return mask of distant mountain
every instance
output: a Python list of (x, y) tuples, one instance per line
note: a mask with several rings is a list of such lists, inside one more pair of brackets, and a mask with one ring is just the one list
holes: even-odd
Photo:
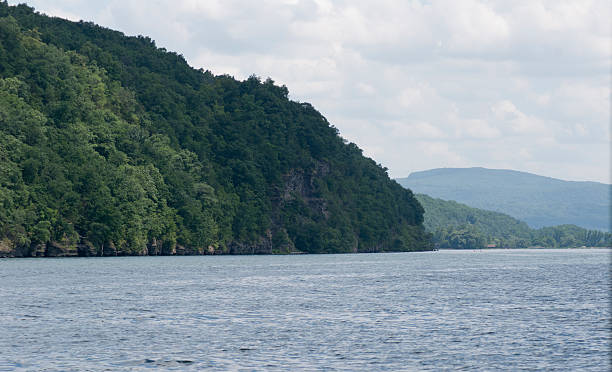
[(480, 168), (441, 168), (411, 173), (408, 178), (396, 179), (400, 184), (416, 193), (423, 193), (433, 197), (460, 202), (472, 207), (501, 212), (526, 222), (530, 226), (534, 228), (557, 225), (572, 224), (589, 229), (610, 230), (610, 197), (612, 186), (604, 183), (566, 181), (518, 171)]
[(612, 242), (612, 233), (595, 230), (589, 230), (573, 225), (564, 225), (532, 229), (525, 223), (503, 213), (474, 208), (458, 202), (432, 198), (423, 194), (415, 194), (425, 211), (424, 225), (428, 232), (433, 234), (434, 243), (441, 248), (464, 249), (477, 249), (492, 245), (496, 247), (517, 248), (535, 246), (556, 247), (609, 246)]

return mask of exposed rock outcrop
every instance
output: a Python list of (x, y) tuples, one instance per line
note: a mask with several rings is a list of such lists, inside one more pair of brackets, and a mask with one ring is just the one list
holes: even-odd
[(45, 255), (47, 257), (74, 257), (78, 256), (78, 251), (76, 245), (63, 244), (58, 242), (51, 241), (46, 244), (46, 248)]
[(108, 242), (102, 246), (102, 250), (101, 255), (104, 256), (117, 256), (117, 249), (115, 245), (112, 241), (110, 241)]
[(0, 258), (13, 257), (14, 257), (14, 248), (12, 242), (8, 239), (4, 239), (0, 240)]
[(96, 256), (98, 255), (98, 251), (96, 247), (90, 242), (84, 239), (81, 239), (79, 243), (77, 243), (77, 250), (78, 256), (87, 257)]

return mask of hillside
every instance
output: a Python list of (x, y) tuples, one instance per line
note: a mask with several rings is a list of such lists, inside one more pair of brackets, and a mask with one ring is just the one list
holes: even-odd
[(596, 230), (589, 230), (573, 225), (564, 225), (535, 229), (531, 229), (526, 223), (502, 213), (473, 208), (458, 202), (432, 198), (423, 194), (417, 194), (416, 197), (425, 209), (424, 227), (433, 234), (435, 243), (439, 248), (470, 249), (483, 248), (490, 244), (499, 247), (515, 248), (535, 246), (552, 247), (612, 246), (612, 234)]
[(154, 41), (142, 36), (132, 37), (86, 22), (77, 23), (38, 14), (25, 5), (13, 6), (0, 2), (0, 256), (127, 255), (308, 252), (313, 253), (431, 250), (429, 235), (422, 229), (423, 209), (411, 193), (389, 178), (385, 170), (364, 156), (355, 144), (347, 143), (319, 112), (309, 104), (289, 101), (287, 88), (253, 76), (244, 81), (190, 68), (182, 56), (156, 47)]
[(572, 224), (589, 229), (610, 230), (610, 198), (612, 186), (594, 182), (581, 182), (565, 181), (518, 171), (477, 168), (443, 168), (411, 173), (409, 177), (396, 180), (401, 184), (417, 193), (422, 193), (437, 198), (456, 201), (474, 207), (504, 213), (523, 221), (533, 228), (558, 225)]

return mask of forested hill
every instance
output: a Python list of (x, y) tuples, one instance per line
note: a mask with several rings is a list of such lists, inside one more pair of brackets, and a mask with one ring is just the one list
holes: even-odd
[(122, 255), (232, 253), (352, 252), (431, 250), (430, 236), (422, 229), (423, 209), (413, 195), (387, 176), (386, 170), (365, 156), (355, 144), (345, 142), (323, 116), (309, 104), (289, 101), (287, 88), (255, 77), (242, 81), (189, 67), (182, 56), (159, 48), (147, 37), (131, 37), (90, 23), (69, 21), (40, 15), (25, 5), (12, 7), (0, 1), (0, 256)]
[(502, 213), (474, 208), (457, 202), (433, 198), (423, 194), (416, 194), (417, 198), (425, 210), (424, 224), (427, 230), (433, 234), (435, 244), (440, 248), (463, 249), (477, 249), (492, 245), (496, 247), (513, 248), (538, 247), (561, 247), (565, 248), (586, 246), (591, 247), (612, 247), (612, 233), (595, 230), (589, 230), (573, 225), (563, 225), (533, 229), (524, 222)]
[(472, 207), (505, 213), (522, 221), (535, 228), (567, 224), (572, 224), (586, 228), (610, 231), (611, 225), (610, 217), (612, 185), (593, 182), (584, 182), (566, 181), (518, 171), (477, 168), (443, 168), (411, 173), (409, 177), (396, 180), (402, 185), (409, 188), (416, 193), (422, 193), (434, 197), (466, 204)]

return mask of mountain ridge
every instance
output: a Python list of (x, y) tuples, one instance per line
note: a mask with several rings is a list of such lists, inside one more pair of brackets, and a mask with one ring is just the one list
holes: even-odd
[(610, 201), (611, 185), (592, 181), (567, 181), (520, 171), (476, 167), (472, 168), (442, 168), (411, 173), (408, 177), (396, 179), (399, 183), (415, 192), (447, 200), (454, 200), (472, 207), (504, 213), (526, 222), (533, 228), (569, 224), (573, 224), (587, 229), (610, 230)]
[(411, 172), (407, 177), (401, 177), (396, 179), (417, 178), (426, 177), (430, 174), (434, 174), (435, 172), (439, 172), (463, 170), (484, 170), (486, 171), (520, 175), (535, 176), (551, 180), (571, 183), (588, 184), (594, 184), (612, 186), (612, 184), (603, 182), (586, 180), (567, 180), (550, 176), (540, 175), (536, 173), (511, 169), (497, 168), (489, 168), (476, 166), (474, 167), (467, 167), (463, 168), (459, 167), (443, 167)]
[(87, 22), (74, 22), (38, 13), (26, 5), (9, 6), (6, 1), (0, 2), (0, 217), (0, 256), (65, 256), (211, 254), (330, 253), (430, 250), (432, 242), (422, 226), (423, 210), (413, 194), (388, 177), (386, 170), (364, 155), (357, 146), (344, 140), (337, 131), (312, 105), (288, 100), (288, 89), (254, 75), (243, 81), (190, 67), (181, 55), (156, 47), (155, 42), (146, 36), (127, 37), (122, 33)]
[(439, 248), (462, 249), (480, 249), (491, 245), (497, 248), (525, 248), (534, 246), (568, 248), (585, 246), (592, 247), (609, 247), (612, 243), (612, 233), (595, 230), (589, 230), (573, 225), (562, 225), (532, 229), (524, 222), (502, 213), (474, 208), (458, 202), (433, 198), (424, 194), (415, 194), (425, 211), (424, 227), (433, 235), (434, 242)]

